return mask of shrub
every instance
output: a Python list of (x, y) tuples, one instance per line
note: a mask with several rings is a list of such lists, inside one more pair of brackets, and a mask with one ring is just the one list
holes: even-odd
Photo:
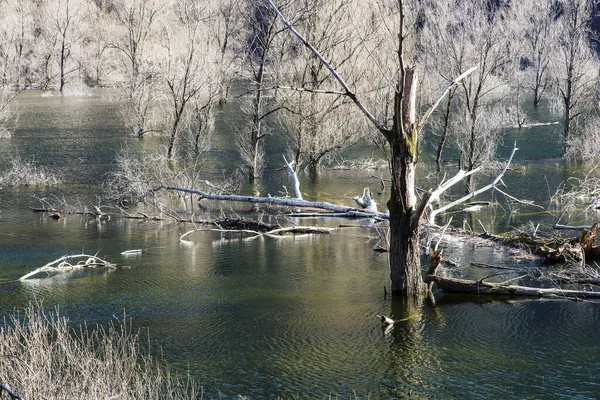
[(189, 379), (175, 378), (166, 367), (140, 350), (139, 334), (134, 334), (126, 321), (112, 322), (107, 328), (99, 327), (90, 330), (85, 324), (74, 328), (69, 328), (68, 320), (57, 311), (49, 313), (41, 308), (30, 306), (23, 313), (16, 312), (5, 319), (0, 331), (0, 384), (8, 385), (14, 393), (25, 399), (106, 399), (110, 398), (131, 399), (183, 399), (201, 397)]
[(41, 166), (37, 166), (34, 162), (26, 161), (22, 160), (18, 155), (9, 160), (9, 169), (0, 176), (0, 185), (9, 186), (33, 186), (52, 185), (60, 183), (61, 179), (56, 175), (52, 173), (46, 168)]

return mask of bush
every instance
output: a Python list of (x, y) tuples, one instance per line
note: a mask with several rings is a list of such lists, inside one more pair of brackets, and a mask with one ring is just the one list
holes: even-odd
[(98, 327), (90, 330), (85, 324), (73, 329), (69, 328), (67, 318), (60, 315), (58, 310), (48, 313), (42, 309), (31, 306), (22, 313), (17, 312), (8, 317), (0, 329), (0, 384), (8, 385), (14, 393), (25, 399), (104, 399), (112, 398), (129, 399), (176, 399), (197, 398), (201, 396), (189, 380), (182, 380), (173, 376), (166, 367), (141, 351), (139, 336), (133, 333), (126, 321), (119, 321), (109, 324), (108, 328)]
[(22, 160), (19, 156), (17, 156), (9, 160), (9, 169), (0, 176), (0, 185), (9, 186), (33, 186), (52, 185), (60, 183), (61, 179), (44, 167), (38, 166), (31, 162)]

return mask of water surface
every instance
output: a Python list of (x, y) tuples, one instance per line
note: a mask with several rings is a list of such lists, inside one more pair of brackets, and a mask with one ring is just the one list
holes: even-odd
[[(0, 311), (3, 315), (32, 303), (59, 307), (72, 321), (104, 324), (125, 315), (175, 371), (189, 373), (204, 387), (206, 398), (234, 398), (239, 394), (255, 398), (326, 398), (330, 396), (384, 398), (547, 398), (584, 399), (597, 397), (600, 360), (595, 333), (600, 330), (600, 309), (597, 303), (531, 299), (525, 300), (437, 294), (435, 301), (411, 304), (383, 298), (389, 275), (386, 256), (371, 251), (379, 238), (366, 221), (273, 219), (269, 222), (329, 225), (352, 224), (358, 227), (340, 229), (330, 234), (284, 238), (259, 237), (251, 239), (210, 231), (195, 232), (182, 242), (180, 236), (194, 227), (170, 221), (155, 222), (114, 218), (107, 222), (83, 215), (67, 215), (57, 221), (29, 209), (40, 205), (39, 198), (91, 207), (96, 202), (101, 183), (114, 168), (115, 155), (124, 147), (136, 152), (158, 143), (152, 140), (140, 142), (125, 131), (120, 120), (119, 102), (105, 92), (76, 97), (43, 96), (33, 91), (19, 99), (20, 126), (12, 139), (0, 141), (0, 153), (3, 158), (16, 153), (62, 172), (66, 184), (53, 188), (0, 189)], [(511, 192), (543, 204), (548, 201), (548, 191), (574, 171), (556, 160), (549, 161), (529, 148), (504, 179)], [(370, 177), (386, 171), (325, 171), (317, 180), (301, 174), (306, 197), (345, 204), (366, 186), (377, 187), (378, 181)], [(445, 256), (458, 262), (455, 275), (481, 278), (509, 271), (471, 267), (469, 260), (519, 269), (533, 266), (530, 261), (518, 261), (502, 250), (482, 243), (447, 242)], [(453, 213), (456, 223), (476, 226), (478, 218), (492, 231), (504, 231), (531, 221), (550, 226), (555, 215), (518, 205), (519, 210), (488, 209), (476, 214)], [(80, 271), (24, 282), (16, 281), (21, 275), (63, 255), (90, 252), (118, 264), (117, 270)], [(257, 189), (275, 195), (289, 182), (284, 171), (277, 171), (278, 162), (275, 157)], [(236, 162), (235, 152), (225, 147), (228, 131), (223, 128), (212, 153), (222, 163), (206, 174), (220, 174), (223, 168)], [(385, 335), (375, 315), (380, 314), (403, 320)], [(430, 187), (437, 178), (422, 175), (420, 185)], [(142, 254), (126, 257), (122, 251), (143, 248)], [(384, 189), (377, 199), (384, 205), (387, 193)], [(192, 201), (192, 212), (201, 212)]]

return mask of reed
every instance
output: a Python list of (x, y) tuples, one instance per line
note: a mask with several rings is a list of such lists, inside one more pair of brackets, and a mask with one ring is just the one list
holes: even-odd
[(60, 314), (59, 309), (49, 312), (40, 307), (30, 306), (22, 312), (16, 312), (4, 318), (0, 331), (0, 384), (8, 386), (13, 393), (24, 399), (175, 399), (202, 398), (202, 394), (190, 379), (175, 376), (164, 364), (149, 355), (147, 350), (141, 348), (139, 334), (132, 331), (130, 323), (125, 320), (112, 322), (106, 327), (89, 327), (85, 324), (73, 328), (69, 326), (68, 319)]

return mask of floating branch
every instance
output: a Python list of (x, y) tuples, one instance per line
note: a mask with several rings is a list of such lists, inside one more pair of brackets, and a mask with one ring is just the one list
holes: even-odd
[(121, 252), (121, 255), (125, 256), (138, 255), (142, 253), (143, 251), (143, 249), (135, 249), (133, 250), (129, 250)]
[(180, 236), (180, 241), (190, 241), (186, 238), (194, 232), (203, 231), (226, 233), (247, 234), (249, 239), (258, 237), (258, 236), (281, 237), (293, 237), (293, 235), (318, 234), (328, 234), (337, 228), (330, 228), (306, 226), (294, 226), (292, 227), (286, 227), (274, 229), (265, 232), (261, 232), (253, 230), (241, 229), (219, 229), (215, 228), (209, 229), (194, 229), (187, 232)]
[(103, 260), (95, 256), (83, 254), (78, 254), (76, 255), (66, 255), (39, 268), (24, 275), (18, 280), (22, 281), (28, 279), (40, 273), (44, 272), (48, 273), (55, 272), (60, 272), (71, 271), (76, 269), (105, 267), (112, 269), (116, 269), (116, 264)]

